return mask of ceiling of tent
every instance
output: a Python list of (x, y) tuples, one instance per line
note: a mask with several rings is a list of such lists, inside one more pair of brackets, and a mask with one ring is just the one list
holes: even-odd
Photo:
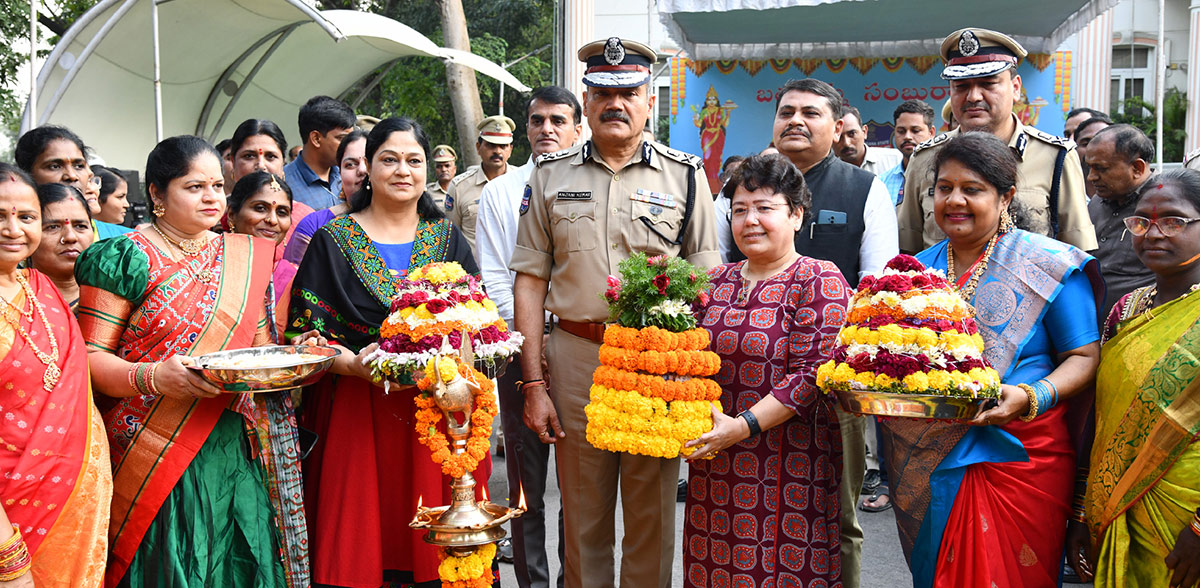
[[(163, 135), (198, 134), (212, 140), (226, 138), (246, 118), (268, 118), (279, 124), (292, 144), (300, 142), (295, 120), (299, 107), (311, 96), (323, 94), (337, 96), (381, 66), (404, 56), (422, 56), (463, 64), (524, 92), (529, 88), (498, 65), (481, 57), (441, 48), (415, 30), (380, 15), (349, 11), (316, 11), (299, 0), (161, 0), (158, 8)], [(22, 130), (45, 124), (59, 124), (72, 129), (110, 165), (139, 170), (156, 141), (150, 0), (104, 0), (82, 17), (60, 41), (38, 75), (36, 120), (22, 119)]]
[(659, 15), (672, 37), (695, 60), (819, 57), (903, 57), (936, 55), (942, 39), (949, 33), (969, 25), (997, 30), (1015, 37), (1029, 52), (1052, 53), (1065, 39), (1119, 0), (1007, 0), (986, 3), (960, 0), (659, 0)]

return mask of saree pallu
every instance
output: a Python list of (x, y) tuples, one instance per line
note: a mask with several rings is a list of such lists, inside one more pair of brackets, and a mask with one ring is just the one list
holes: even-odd
[[(305, 491), (312, 543), (313, 584), (362, 588), (377, 588), (386, 581), (439, 587), (437, 549), (423, 541), (420, 532), (408, 528), (420, 498), (427, 505), (450, 503), (450, 482), (417, 439), (414, 402), (415, 387), (392, 388), (388, 394), (379, 386), (358, 378), (329, 375), (305, 392), (300, 423), (318, 433), (320, 439), (305, 463)], [(351, 216), (342, 216), (315, 232), (293, 284), (289, 334), (314, 329), (354, 352), (375, 341), (400, 280), (409, 268), (389, 268), (368, 236)], [(467, 242), (448, 220), (419, 221), (408, 267), (443, 261), (458, 261), (469, 273), (478, 273)], [(492, 468), (489, 456), (475, 470), (476, 498), (481, 500)]]
[[(1088, 524), (1099, 553), (1095, 582), (1098, 587), (1147, 587), (1168, 585), (1171, 572), (1163, 561), (1173, 548), (1180, 531), (1187, 527), (1200, 500), (1200, 390), (1200, 293), (1191, 293), (1151, 311), (1128, 318), (1120, 324), (1116, 335), (1104, 345), (1097, 377), (1096, 412), (1096, 441), (1092, 451), (1085, 506)], [(1119, 313), (1142, 293), (1136, 291), (1118, 302), (1113, 313)]]
[[(173, 261), (138, 232), (91, 247), (77, 263), (77, 278), (81, 285), (80, 321), (91, 349), (110, 353), (132, 362), (160, 361), (176, 354), (197, 355), (225, 349), (236, 349), (269, 342), (268, 290), (273, 249), (268, 242), (230, 233), (213, 242), (215, 283), (206, 284), (192, 278), (197, 269), (185, 267), (191, 260)], [(105, 400), (103, 409), (112, 455), (114, 483), (112, 522), (109, 532), (111, 549), (106, 585), (114, 586), (126, 576), (149, 531), (160, 524), (165, 504), (179, 504), (174, 492), (182, 479), (198, 475), (190, 470), (198, 454), (214, 451), (207, 440), (229, 410), (238, 413), (253, 426), (257, 406), (250, 395), (231, 395), (208, 399), (181, 400), (167, 397), (139, 396)]]
[[(11, 522), (19, 526), (33, 561), (32, 578), (37, 587), (98, 587), (103, 580), (108, 544), (107, 535), (112, 486), (107, 444), (99, 413), (92, 403), (86, 345), (66, 303), (50, 280), (36, 270), (25, 270), (33, 293), (44, 310), (59, 348), (61, 376), (51, 392), (44, 389), (43, 374), (46, 368), (25, 339), (5, 319), (0, 322), (0, 411), (7, 415), (0, 430), (0, 494), (4, 499), (4, 508)], [(34, 317), (21, 319), (21, 328), (32, 337), (37, 348), (48, 352), (52, 347), (36, 312)], [(21, 294), (11, 303), (19, 309), (31, 305)]]
[[(1030, 588), (1057, 585), (1075, 459), (1066, 422), (1066, 405), (1059, 405), (1028, 424), (1018, 420), (1003, 426), (977, 427), (951, 422), (891, 419), (881, 423), (900, 538), (916, 587), (948, 586), (1022, 586)], [(1062, 291), (1067, 277), (1082, 270), (1091, 281), (1093, 297), (1103, 288), (1094, 260), (1079, 250), (1047, 238), (1016, 229), (1000, 239), (975, 294), (976, 321), (985, 343), (984, 355), (1010, 385), (1033, 382), (1054, 370), (1047, 362), (1027, 361), (1023, 354), (1050, 307)], [(926, 266), (945, 268), (947, 240), (917, 255)]]

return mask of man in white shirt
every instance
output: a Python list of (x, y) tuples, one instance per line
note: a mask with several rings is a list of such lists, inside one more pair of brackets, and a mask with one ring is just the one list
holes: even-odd
[(841, 120), (843, 124), (841, 133), (834, 146), (835, 151), (840, 159), (875, 175), (880, 176), (885, 172), (901, 162), (902, 156), (901, 152), (892, 148), (866, 146), (867, 126), (862, 120), (859, 110), (851, 106), (847, 106)]
[[(511, 330), (514, 326), (513, 285), (515, 274), (508, 268), (516, 243), (520, 208), (537, 157), (565, 149), (573, 145), (581, 134), (581, 106), (573, 94), (561, 87), (547, 86), (533, 91), (528, 106), (527, 135), (533, 154), (527, 162), (488, 183), (481, 194), (476, 225), (476, 243), (484, 286)], [(542, 443), (537, 434), (523, 424), (524, 397), (517, 386), (522, 376), (519, 362), (512, 362), (499, 381), (502, 427), (506, 433), (504, 437), (510, 504), (517, 504), (522, 488), (528, 509), (525, 515), (512, 521), (514, 569), (520, 588), (544, 588), (550, 586), (545, 540), (545, 522), (544, 501), (550, 445)], [(556, 583), (563, 586), (562, 565)], [(562, 541), (559, 541), (559, 557), (562, 562)], [(559, 528), (562, 537), (562, 521), (560, 508)], [(525, 333), (525, 336), (540, 336), (540, 333)]]

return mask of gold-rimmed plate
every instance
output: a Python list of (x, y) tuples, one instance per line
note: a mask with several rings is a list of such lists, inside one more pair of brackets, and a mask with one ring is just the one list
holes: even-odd
[(206, 380), (226, 392), (235, 393), (274, 391), (305, 386), (315, 383), (331, 366), (339, 351), (329, 346), (268, 346), (216, 352), (192, 358), (193, 362), (189, 367)]
[(974, 398), (921, 394), (899, 394), (859, 390), (835, 391), (840, 404), (845, 411), (862, 415), (928, 419), (957, 420), (969, 420), (975, 417), (982, 408), (993, 406), (996, 399), (988, 398)]

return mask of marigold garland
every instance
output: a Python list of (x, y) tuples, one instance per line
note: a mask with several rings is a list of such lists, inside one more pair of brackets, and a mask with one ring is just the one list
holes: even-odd
[[(494, 384), (485, 375), (449, 356), (443, 356), (430, 361), (426, 366), (425, 375), (418, 382), (418, 388), (423, 392), (415, 396), (417, 427), (420, 442), (431, 450), (431, 460), (441, 465), (443, 474), (456, 478), (475, 470), (481, 460), (488, 454), (493, 421), (499, 410), (493, 392)], [(442, 413), (431, 392), (439, 375), (446, 381), (458, 376), (471, 380), (479, 387), (474, 396), (474, 408), (470, 416), (471, 426), (465, 453), (455, 454), (450, 450), (449, 440), (438, 425), (442, 418)], [(450, 378), (445, 377), (447, 373), (451, 374)]]
[(438, 568), (439, 577), (442, 581), (443, 588), (489, 588), (493, 582), (491, 570), (493, 560), (497, 550), (495, 544), (489, 543), (480, 546), (468, 556), (456, 556), (447, 548), (439, 548), (439, 554), (440, 562)]
[(843, 391), (854, 389), (902, 394), (907, 393), (978, 397), (998, 397), (1000, 377), (994, 368), (974, 368), (966, 372), (958, 371), (933, 370), (910, 374), (901, 379), (870, 372), (857, 372), (847, 364), (830, 360), (818, 367), (815, 383), (821, 388)]
[(663, 351), (646, 350), (638, 352), (623, 348), (602, 345), (599, 352), (599, 358), (602, 365), (620, 368), (629, 371), (637, 371), (660, 375), (672, 374), (684, 376), (708, 376), (717, 373), (720, 368), (720, 358), (716, 353), (708, 351), (693, 351), (685, 350)]
[(596, 369), (593, 375), (593, 382), (598, 385), (616, 389), (635, 390), (646, 396), (661, 399), (668, 402), (679, 400), (704, 400), (711, 401), (719, 399), (721, 392), (720, 386), (712, 379), (696, 377), (684, 380), (668, 380), (660, 376), (629, 371), (616, 367), (602, 365)]
[(709, 349), (710, 337), (708, 330), (701, 328), (693, 329), (677, 333), (656, 327), (649, 327), (641, 329), (635, 329), (613, 324), (607, 327), (604, 336), (604, 344), (631, 351), (641, 351), (650, 350), (662, 352), (671, 351), (699, 351)]
[(703, 400), (679, 400), (668, 402), (660, 398), (648, 398), (635, 391), (615, 389), (594, 384), (590, 391), (590, 403), (584, 408), (588, 421), (586, 436), (589, 443), (600, 449), (665, 458), (673, 458), (679, 455), (689, 455), (694, 449), (684, 447), (685, 443), (700, 436), (711, 429), (711, 407), (722, 410), (720, 402)]

